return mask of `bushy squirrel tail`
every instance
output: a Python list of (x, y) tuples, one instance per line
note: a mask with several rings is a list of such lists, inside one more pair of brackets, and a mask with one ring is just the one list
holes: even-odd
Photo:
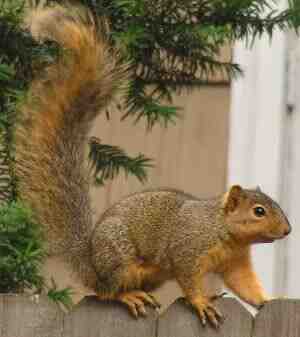
[(56, 6), (34, 9), (28, 17), (26, 23), (35, 39), (56, 41), (63, 49), (56, 62), (47, 68), (42, 76), (34, 80), (31, 86), (28, 98), (21, 108), (21, 116), (16, 131), (16, 171), (20, 196), (33, 210), (38, 220), (45, 230), (49, 252), (55, 254), (66, 251), (77, 254), (77, 247), (82, 246), (84, 241), (88, 240), (91, 229), (91, 214), (87, 170), (84, 163), (84, 149), (87, 143), (86, 138), (92, 121), (127, 82), (127, 65), (121, 62), (118, 52), (109, 47), (105, 35), (105, 24), (97, 20), (88, 10), (81, 7), (54, 5)]

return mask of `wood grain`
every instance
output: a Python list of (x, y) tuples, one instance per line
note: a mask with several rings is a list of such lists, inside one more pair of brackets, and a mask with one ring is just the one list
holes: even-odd
[(153, 309), (147, 308), (148, 315), (147, 318), (141, 317), (138, 319), (133, 318), (126, 307), (114, 302), (101, 302), (92, 297), (84, 299), (70, 314), (65, 317), (63, 337), (135, 337), (155, 337), (157, 315)]
[(64, 314), (58, 306), (44, 297), (34, 298), (29, 296), (9, 295), (0, 295), (0, 337), (62, 337), (63, 318)]
[(265, 305), (257, 315), (254, 324), (253, 337), (300, 337), (300, 300), (274, 300), (269, 303)]
[(227, 318), (217, 331), (209, 325), (202, 327), (199, 318), (191, 307), (181, 298), (170, 306), (166, 312), (159, 317), (157, 312), (148, 307), (148, 316), (135, 319), (131, 316), (127, 308), (115, 302), (100, 302), (93, 297), (86, 298), (70, 312), (66, 314), (55, 304), (43, 296), (39, 297), (38, 301), (34, 300), (30, 296), (22, 295), (0, 295), (0, 337), (300, 337), (300, 300), (275, 300), (269, 303), (259, 312), (255, 318), (235, 299), (225, 298), (216, 302), (217, 306)]

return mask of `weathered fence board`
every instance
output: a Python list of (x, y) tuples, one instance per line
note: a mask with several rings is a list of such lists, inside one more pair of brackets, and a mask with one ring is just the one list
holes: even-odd
[(34, 302), (31, 298), (27, 296), (10, 295), (0, 296), (0, 337), (62, 337), (62, 330), (64, 314), (54, 303), (43, 297), (39, 297), (38, 302)]
[(156, 337), (156, 323), (158, 315), (153, 309), (147, 308), (148, 315), (147, 318), (141, 317), (138, 319), (134, 319), (129, 312), (127, 308), (122, 306), (121, 304), (109, 302), (101, 302), (91, 297), (83, 300), (75, 310), (70, 314), (66, 316), (64, 324), (64, 332), (63, 337), (107, 337), (111, 336), (116, 337)]
[(145, 318), (141, 317), (137, 320), (130, 315), (126, 307), (112, 302), (100, 302), (91, 297), (84, 300), (71, 312), (66, 315), (58, 306), (41, 296), (38, 301), (33, 301), (29, 296), (13, 295), (0, 295), (0, 337), (300, 337), (300, 300), (275, 300), (267, 304), (258, 314), (255, 318), (236, 300), (227, 298), (218, 301), (217, 306), (226, 316), (225, 321), (217, 331), (210, 326), (202, 327), (197, 315), (187, 303), (182, 299), (177, 300), (167, 311), (160, 316), (152, 308), (147, 308), (149, 315)]
[(300, 300), (274, 300), (264, 307), (257, 315), (255, 320), (254, 325), (253, 337), (264, 337), (268, 336), (275, 337), (300, 337)]
[[(194, 311), (185, 303), (184, 299), (177, 300), (160, 318), (158, 322), (158, 336), (165, 337), (221, 337), (251, 337), (252, 325), (253, 316), (235, 300), (227, 298), (228, 299), (222, 299), (218, 301), (217, 306), (224, 315), (225, 319), (221, 327), (217, 330), (213, 328), (208, 324), (204, 328), (201, 324), (199, 319)], [(241, 336), (241, 330), (243, 333)]]

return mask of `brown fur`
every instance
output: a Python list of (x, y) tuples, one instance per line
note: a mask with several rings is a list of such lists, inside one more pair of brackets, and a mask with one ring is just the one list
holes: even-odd
[[(112, 297), (120, 300), (120, 294), (138, 289), (147, 290), (147, 279), (144, 266), (158, 266), (155, 273), (150, 273), (150, 278), (160, 282), (153, 282), (151, 289), (158, 286), (167, 279), (172, 278), (176, 279), (187, 297), (196, 308), (202, 319), (208, 318), (218, 325), (217, 312), (204, 293), (203, 277), (208, 273), (213, 272), (219, 274), (227, 286), (248, 303), (259, 306), (267, 300), (258, 280), (252, 269), (250, 257), (250, 244), (265, 242), (283, 238), (291, 230), (288, 221), (277, 203), (260, 191), (246, 190), (234, 185), (225, 195), (209, 199), (200, 199), (180, 191), (169, 189), (151, 190), (131, 195), (115, 204), (102, 215), (92, 235), (92, 258), (98, 277), (97, 291), (101, 299), (106, 294), (116, 294)], [(255, 216), (254, 209), (259, 206), (263, 207), (267, 213), (262, 217)]]
[[(108, 48), (106, 42), (89, 12), (81, 9), (56, 6), (33, 13), (28, 23), (36, 39), (51, 38), (71, 51), (47, 69), (42, 79), (38, 79), (32, 84), (30, 97), (22, 109), (22, 119), (16, 134), (16, 165), (21, 197), (34, 209), (37, 219), (43, 226), (48, 245), (50, 255), (63, 257), (69, 261), (84, 285), (96, 292), (99, 299), (115, 299), (127, 304), (134, 314), (144, 313), (143, 303), (157, 304), (145, 291), (157, 287), (166, 280), (172, 278), (177, 280), (189, 301), (194, 305), (203, 323), (207, 318), (216, 326), (220, 315), (203, 293), (203, 276), (210, 271), (222, 276), (226, 285), (247, 302), (256, 305), (264, 303), (267, 299), (252, 269), (250, 257), (250, 245), (261, 242), (269, 242), (282, 238), (290, 232), (290, 224), (277, 203), (259, 190), (244, 190), (239, 186), (233, 186), (226, 194), (208, 199), (200, 199), (178, 190), (160, 189), (133, 194), (115, 204), (101, 216), (93, 231), (92, 229), (87, 170), (84, 166), (83, 146), (92, 121), (105, 106), (126, 79), (125, 68), (118, 63), (118, 56)], [(265, 213), (262, 217), (254, 213), (257, 207), (263, 208)]]
[(26, 23), (37, 40), (52, 39), (68, 51), (58, 58), (57, 62), (46, 69), (44, 73), (32, 83), (28, 99), (21, 109), (21, 119), (16, 131), (16, 172), (19, 182), (19, 191), (22, 199), (32, 207), (38, 220), (43, 226), (48, 245), (49, 255), (63, 255), (69, 259), (86, 283), (95, 284), (96, 278), (90, 260), (89, 239), (92, 227), (89, 193), (89, 181), (88, 172), (85, 166), (84, 149), (87, 134), (90, 129), (91, 123), (126, 82), (127, 74), (126, 66), (121, 65), (117, 52), (109, 48), (102, 28), (103, 24), (97, 21), (87, 10), (77, 7), (56, 5), (52, 7), (34, 9)]
[(138, 263), (134, 263), (127, 268), (125, 278), (124, 276), (123, 282), (121, 286), (124, 290), (140, 289), (144, 289), (151, 290), (152, 287), (155, 288), (161, 284), (161, 283), (167, 279), (167, 275), (163, 273), (163, 271), (157, 266), (152, 265), (148, 264)]

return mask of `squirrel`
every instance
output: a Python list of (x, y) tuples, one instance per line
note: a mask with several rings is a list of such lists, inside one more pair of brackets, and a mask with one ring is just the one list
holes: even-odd
[(126, 304), (134, 316), (146, 315), (145, 305), (157, 307), (159, 303), (149, 292), (163, 284), (166, 280), (175, 279), (182, 289), (187, 301), (195, 308), (203, 325), (208, 321), (217, 328), (222, 321), (222, 315), (213, 303), (213, 299), (204, 295), (203, 276), (210, 272), (219, 274), (226, 286), (247, 303), (259, 307), (269, 300), (252, 268), (250, 249), (252, 244), (271, 242), (285, 237), (292, 230), (289, 222), (279, 205), (259, 189), (246, 189), (234, 184), (226, 193), (207, 199), (200, 199), (182, 191), (170, 189), (154, 189), (129, 195), (105, 211), (97, 222), (93, 224), (89, 193), (89, 175), (84, 159), (84, 144), (93, 120), (128, 83), (129, 67), (120, 60), (120, 53), (108, 43), (100, 21), (87, 9), (63, 5), (35, 9), (30, 18), (29, 28), (37, 40), (54, 40), (66, 51), (59, 56), (55, 63), (49, 66), (43, 75), (33, 81), (27, 101), (22, 106), (20, 120), (16, 129), (16, 170), (20, 197), (31, 207), (45, 234), (48, 256), (62, 256), (84, 285), (94, 293), (99, 300), (115, 300)]

